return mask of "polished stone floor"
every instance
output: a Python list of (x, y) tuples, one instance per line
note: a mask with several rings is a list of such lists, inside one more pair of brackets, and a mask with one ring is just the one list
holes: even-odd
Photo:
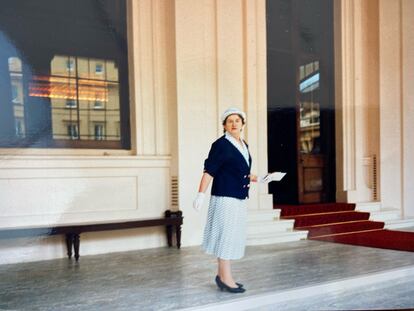
[(414, 282), (412, 277), (404, 277), (392, 282), (384, 282), (361, 289), (361, 288), (350, 290), (338, 290), (332, 293), (316, 295), (310, 298), (304, 299), (297, 299), (255, 308), (250, 308), (251, 311), (277, 311), (282, 310), (286, 311), (309, 310), (374, 310), (409, 309), (414, 310)]
[[(233, 263), (233, 272), (239, 281), (245, 284), (247, 291), (240, 296), (218, 291), (213, 281), (216, 271), (216, 259), (204, 254), (199, 247), (187, 247), (180, 250), (164, 248), (82, 257), (79, 263), (63, 259), (0, 266), (0, 310), (167, 310), (207, 308), (216, 309), (218, 304), (241, 303), (242, 309), (273, 310), (295, 310), (295, 303), (309, 303), (305, 310), (348, 309), (340, 304), (341, 299), (349, 302), (350, 298), (363, 299), (363, 292), (373, 293), (372, 300), (360, 301), (364, 309), (380, 309), (382, 305), (409, 308), (414, 308), (414, 298), (398, 303), (401, 286), (406, 289), (402, 294), (414, 297), (413, 283), (401, 277), (390, 282), (379, 280), (378, 284), (357, 289), (344, 291), (338, 290), (338, 294), (323, 295), (321, 299), (308, 298), (304, 301), (297, 300), (279, 303), (274, 301), (266, 305), (253, 303), (255, 297), (267, 296), (299, 288), (311, 289), (317, 284), (331, 284), (344, 279), (351, 280), (356, 277), (355, 286), (358, 286), (358, 278), (368, 275), (372, 276), (385, 271), (414, 271), (414, 253), (313, 241), (301, 241), (273, 245), (248, 247), (245, 258)], [(383, 287), (392, 285), (396, 287), (386, 291), (390, 297), (381, 294)], [(358, 300), (353, 299), (354, 304), (358, 306)]]

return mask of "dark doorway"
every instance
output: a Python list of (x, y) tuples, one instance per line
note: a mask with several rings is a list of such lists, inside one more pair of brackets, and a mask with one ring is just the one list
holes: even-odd
[(267, 0), (267, 73), (268, 105), (268, 159), (269, 171), (283, 171), (288, 173), (283, 180), (269, 185), (270, 193), (274, 194), (274, 203), (287, 204), (334, 202), (336, 190), (335, 177), (334, 67), (333, 56), (333, 2), (329, 0)]

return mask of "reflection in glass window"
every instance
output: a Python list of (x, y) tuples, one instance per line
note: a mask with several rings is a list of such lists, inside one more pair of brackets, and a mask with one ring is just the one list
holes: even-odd
[(98, 74), (103, 74), (103, 64), (101, 63), (99, 63), (95, 65), (95, 73)]
[(9, 71), (12, 72), (21, 72), (22, 70), (22, 64), (20, 58), (16, 57), (11, 57), (8, 59)]
[(18, 90), (19, 86), (14, 83), (11, 85), (12, 91), (12, 99), (13, 103), (20, 103), (19, 92)]
[[(37, 80), (33, 81), (31, 96), (41, 96), (50, 98), (52, 110), (52, 125), (55, 138), (64, 139), (74, 139), (74, 135), (62, 136), (62, 128), (68, 120), (78, 120), (79, 135), (75, 137), (83, 140), (93, 139), (96, 140), (120, 140), (119, 132), (115, 129), (120, 120), (119, 91), (119, 84), (117, 80), (111, 81), (105, 79), (97, 80), (89, 77), (93, 77), (97, 73), (99, 67), (100, 74), (104, 74), (103, 65), (108, 61), (78, 57), (72, 57), (61, 55), (57, 55), (52, 59), (51, 66), (51, 71), (52, 75), (49, 77), (37, 77)], [(69, 58), (74, 59), (79, 71), (72, 78), (60, 69), (60, 65)], [(88, 126), (88, 122), (102, 122), (108, 125), (107, 134), (103, 136), (103, 126), (99, 124), (99, 129), (95, 126), (92, 132)], [(61, 111), (61, 99), (65, 100), (65, 108), (77, 109), (76, 114), (72, 111)], [(118, 73), (110, 72), (110, 77), (117, 77)], [(118, 71), (116, 66), (109, 67), (111, 71)], [(79, 101), (79, 108), (76, 102)], [(96, 66), (91, 66), (92, 62)]]
[(105, 62), (107, 70), (106, 71), (106, 79), (110, 81), (118, 81), (118, 69), (117, 65), (114, 61), (110, 61), (110, 60)]
[(76, 108), (77, 106), (76, 101), (73, 99), (66, 99), (66, 108)]
[(23, 119), (19, 118), (16, 118), (15, 120), (15, 124), (16, 136), (19, 137), (24, 137), (24, 123)]
[(94, 129), (95, 140), (103, 140), (104, 138), (104, 125), (102, 124), (95, 124)]
[(23, 94), (22, 65), (20, 58), (16, 57), (10, 57), (8, 60), (9, 72), (10, 76), (11, 88), (11, 98), (13, 106), (13, 110), (15, 129), (15, 134), (18, 138), (22, 138), (25, 136), (24, 115), (25, 111), (24, 110)]
[(74, 60), (70, 58), (66, 60), (66, 70), (69, 71), (74, 71), (75, 67), (74, 62)]
[(67, 125), (67, 134), (70, 139), (78, 139), (78, 125), (73, 123)]
[(103, 109), (104, 107), (104, 102), (99, 100), (96, 100), (94, 103), (94, 109)]
[(305, 64), (299, 67), (299, 76), (300, 80), (299, 83), (300, 105), (300, 141), (301, 153), (308, 154), (310, 153), (315, 154), (320, 154), (320, 114), (319, 91), (320, 74), (319, 71), (319, 61), (313, 61)]
[[(0, 88), (0, 98), (5, 103), (0, 110), (0, 147), (44, 147), (105, 148), (130, 148), (128, 78), (126, 22), (126, 0), (75, 0), (69, 1), (61, 0), (24, 1), (5, 0), (1, 2), (8, 10), (0, 10), (0, 46), (4, 46), (1, 34), (6, 33), (11, 44), (9, 50), (0, 52), (0, 74), (6, 88)], [(53, 27), (53, 36), (45, 36), (55, 24), (59, 20), (59, 27)], [(18, 28), (14, 19), (8, 16), (21, 16)]]

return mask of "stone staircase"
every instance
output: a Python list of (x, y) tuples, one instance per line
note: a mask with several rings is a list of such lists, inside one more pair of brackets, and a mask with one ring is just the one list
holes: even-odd
[(295, 241), (307, 238), (307, 231), (293, 230), (294, 220), (280, 220), (280, 210), (276, 209), (270, 210), (252, 210), (248, 212), (247, 237), (247, 245), (261, 245), (286, 242)]
[[(304, 230), (293, 230), (294, 223), (294, 219), (280, 219), (281, 209), (273, 209), (271, 210), (252, 210), (248, 211), (247, 240), (247, 245), (261, 245), (294, 241), (297, 241), (303, 239), (307, 239), (308, 231)], [(376, 221), (380, 221), (385, 223), (385, 229), (392, 229), (396, 230), (410, 227), (414, 227), (414, 217), (401, 217), (401, 212), (397, 209), (382, 207), (381, 202), (366, 202), (364, 203), (356, 203), (355, 211), (365, 212), (369, 212), (370, 216), (369, 220)]]
[(385, 223), (384, 229), (392, 229), (396, 230), (410, 227), (414, 227), (414, 217), (401, 217), (401, 211), (398, 209), (383, 207), (382, 206), (381, 202), (366, 202), (364, 203), (356, 203), (356, 210), (363, 212), (370, 212), (370, 220), (377, 221), (381, 221)]

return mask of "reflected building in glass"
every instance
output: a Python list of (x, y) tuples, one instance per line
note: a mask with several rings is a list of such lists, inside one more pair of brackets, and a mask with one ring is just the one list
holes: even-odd
[(109, 140), (120, 140), (120, 116), (118, 70), (114, 61), (65, 56), (55, 56), (51, 62), (51, 76), (36, 76), (30, 89), (30, 96), (48, 97), (51, 101), (52, 127), (53, 139)]
[(22, 70), (22, 64), (20, 59), (16, 57), (10, 57), (8, 60), (10, 79), (13, 109), (14, 120), (15, 128), (15, 133), (16, 137), (21, 138), (25, 138), (24, 105), (23, 87)]
[[(54, 140), (66, 139), (95, 140), (120, 140), (120, 112), (119, 91), (118, 70), (114, 61), (56, 55), (50, 63), (51, 75), (34, 75), (29, 84), (29, 97), (38, 97), (50, 100), (52, 135)], [(9, 62), (9, 67), (11, 83), (11, 88), (15, 125), (16, 137), (25, 138), (25, 125), (22, 62), (18, 57), (10, 57)]]
[(320, 114), (319, 91), (319, 81), (320, 77), (319, 70), (319, 61), (314, 61), (299, 67), (299, 77), (300, 81), (299, 86), (300, 97), (299, 101), (300, 107), (300, 152), (304, 154), (319, 154), (321, 150), (320, 149)]

